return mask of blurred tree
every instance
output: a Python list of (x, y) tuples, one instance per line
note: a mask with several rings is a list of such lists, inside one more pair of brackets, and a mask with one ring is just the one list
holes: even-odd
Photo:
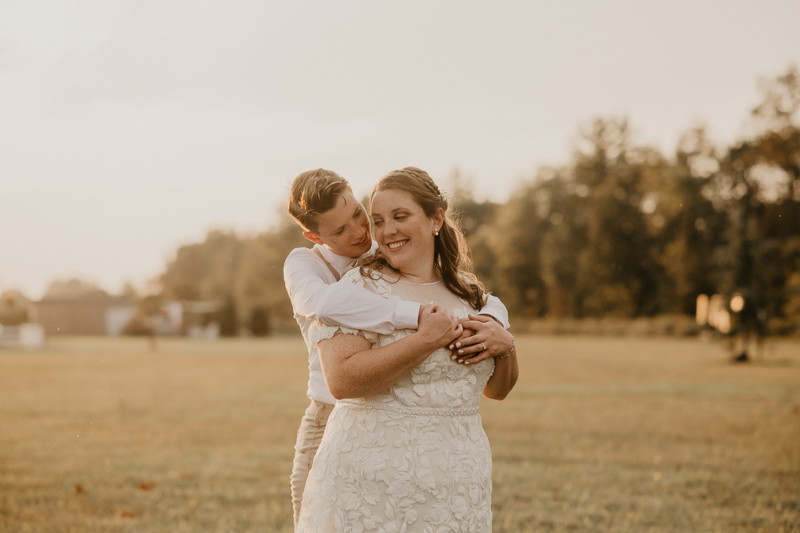
[(791, 334), (800, 329), (800, 236), (791, 236), (783, 245), (781, 252), (784, 269), (785, 284), (783, 289), (783, 303), (780, 316), (774, 318), (771, 327), (773, 332), (781, 334)]
[[(267, 323), (273, 328), (279, 330), (294, 329), (295, 325), (291, 303), (286, 292), (283, 280), (283, 263), (292, 249), (299, 247), (308, 247), (312, 244), (304, 238), (299, 227), (288, 215), (281, 212), (279, 224), (269, 232), (247, 239), (244, 243), (241, 260), (234, 280), (234, 293), (238, 306), (239, 316), (252, 317), (255, 309), (262, 309), (266, 316)], [(253, 328), (258, 329), (258, 325), (248, 324), (250, 330), (254, 332)]]
[(213, 300), (224, 301), (232, 294), (233, 278), (241, 253), (242, 241), (232, 232), (210, 231), (204, 242), (182, 246), (177, 250), (175, 258), (170, 262), (161, 277), (162, 295), (163, 299), (182, 300)]
[(541, 200), (539, 215), (543, 218), (539, 229), (543, 232), (542, 247), (542, 276), (547, 289), (547, 316), (554, 318), (572, 317), (580, 315), (581, 310), (580, 301), (582, 294), (577, 289), (582, 275), (581, 266), (582, 256), (588, 245), (586, 226), (586, 198), (590, 190), (584, 185), (578, 185), (569, 178), (569, 170), (558, 171), (545, 169), (536, 194)]
[(724, 239), (726, 244), (719, 256), (724, 274), (716, 289), (725, 294), (740, 293), (745, 297), (745, 309), (741, 315), (740, 327), (745, 331), (763, 335), (769, 322), (780, 322), (789, 306), (785, 289), (788, 281), (794, 277), (794, 271), (785, 267), (786, 244), (800, 234), (800, 132), (796, 119), (800, 103), (800, 83), (796, 69), (790, 68), (787, 74), (761, 83), (763, 102), (752, 112), (755, 135), (731, 147), (720, 161), (720, 170), (706, 189), (718, 210), (726, 212), (728, 219)]
[(665, 164), (662, 156), (654, 149), (634, 147), (627, 121), (598, 119), (583, 131), (577, 142), (572, 177), (577, 187), (587, 187), (588, 191), (583, 207), (586, 214), (586, 245), (581, 252), (579, 259), (581, 274), (577, 282), (579, 298), (578, 316), (602, 316), (607, 315), (627, 317), (656, 313), (657, 277), (655, 273), (658, 268), (649, 252), (651, 242), (641, 207), (648, 173), (661, 171)]
[(220, 327), (219, 331), (221, 336), (232, 337), (238, 335), (239, 329), (239, 324), (235, 301), (232, 296), (228, 296), (223, 307), (216, 315), (216, 319)]
[(465, 177), (457, 168), (451, 174), (447, 180), (450, 184), (447, 190), (451, 196), (450, 204), (455, 216), (459, 221), (462, 231), (467, 239), (482, 226), (490, 222), (494, 214), (494, 204), (488, 201), (479, 202), (475, 198), (473, 181)]
[(470, 249), (473, 271), (486, 286), (488, 290), (492, 290), (496, 287), (495, 278), (495, 263), (492, 251), (492, 235), (495, 222), (497, 205), (489, 201), (480, 202), (475, 199), (473, 191), (474, 187), (472, 181), (466, 178), (457, 169), (449, 176), (447, 188), (451, 195), (450, 203), (452, 215), (461, 228)]
[(28, 321), (28, 309), (30, 302), (19, 292), (14, 290), (10, 290), (0, 294), (0, 325), (9, 326), (15, 326), (20, 325)]
[(51, 282), (45, 293), (45, 298), (68, 298), (103, 297), (108, 296), (106, 292), (100, 288), (94, 283), (78, 279), (71, 279), (67, 280), (58, 280)]
[[(674, 156), (669, 159), (651, 147), (636, 145), (626, 120), (598, 119), (581, 129), (572, 158), (563, 168), (541, 168), (532, 179), (522, 182), (504, 205), (475, 199), (472, 181), (456, 170), (444, 182), (472, 253), (475, 274), (502, 298), (513, 315), (529, 317), (630, 317), (669, 313), (693, 314), (697, 295), (741, 292), (747, 303), (739, 318), (746, 327), (788, 332), (800, 325), (800, 76), (793, 66), (785, 74), (761, 82), (763, 101), (753, 111), (751, 136), (724, 150), (713, 145), (702, 127), (695, 127), (682, 136)], [(310, 246), (289, 216), (282, 212), (281, 223), (266, 233), (244, 237), (224, 232), (210, 232), (204, 242), (181, 247), (161, 277), (161, 298), (219, 300), (254, 333), (293, 326), (291, 305), (283, 285), (282, 267), (287, 254), (297, 246)]]
[(703, 127), (696, 127), (683, 135), (678, 144), (674, 163), (664, 172), (653, 173), (641, 207), (646, 215), (649, 230), (653, 238), (653, 253), (665, 276), (661, 278), (659, 296), (659, 312), (675, 312), (694, 315), (696, 298), (700, 294), (712, 294), (716, 292), (715, 276), (720, 271), (715, 261), (715, 254), (722, 245), (722, 238), (727, 222), (724, 212), (716, 210), (712, 201), (702, 193), (719, 170), (719, 157), (716, 149), (708, 138)]
[(293, 323), (291, 304), (286, 294), (283, 282), (283, 262), (290, 251), (296, 247), (310, 245), (294, 222), (281, 212), (281, 221), (277, 227), (263, 234), (242, 238), (231, 232), (210, 231), (204, 242), (186, 245), (179, 248), (160, 278), (161, 291), (157, 298), (164, 300), (210, 300), (224, 303), (224, 309), (217, 318), (225, 322), (220, 324), (222, 334), (227, 335), (237, 333), (240, 326), (258, 330), (264, 324), (250, 324), (255, 308), (266, 314), (265, 322), (283, 328)]
[[(237, 303), (239, 316), (252, 318), (255, 309), (260, 309), (267, 315), (269, 314), (270, 302), (269, 292), (275, 283), (273, 273), (276, 253), (271, 244), (270, 234), (262, 234), (244, 240), (241, 257), (233, 284), (233, 293)], [(259, 326), (248, 323), (249, 330), (254, 333)]]
[(543, 203), (535, 180), (521, 185), (511, 196), (508, 202), (498, 210), (495, 233), (492, 237), (491, 243), (493, 267), (492, 285), (511, 313), (521, 316), (532, 317), (545, 316), (547, 309), (546, 284), (542, 278), (541, 258), (544, 218), (541, 214)]
[(795, 65), (791, 65), (785, 74), (772, 78), (762, 79), (759, 84), (762, 95), (762, 101), (752, 112), (755, 127), (760, 129), (767, 134), (773, 133), (782, 134), (796, 130), (798, 125), (798, 113), (800, 109), (800, 73)]
[(262, 307), (257, 307), (252, 310), (249, 324), (251, 333), (257, 337), (262, 337), (268, 335), (269, 331), (269, 316), (266, 309)]
[(130, 282), (126, 281), (123, 286), (120, 292), (120, 296), (127, 296), (135, 300), (139, 297), (139, 292), (135, 286)]

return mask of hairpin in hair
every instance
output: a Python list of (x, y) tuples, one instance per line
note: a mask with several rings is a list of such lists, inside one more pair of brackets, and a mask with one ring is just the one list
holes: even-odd
[(449, 202), (451, 198), (451, 197), (450, 193), (444, 190), (440, 189), (438, 194), (440, 198), (443, 202)]

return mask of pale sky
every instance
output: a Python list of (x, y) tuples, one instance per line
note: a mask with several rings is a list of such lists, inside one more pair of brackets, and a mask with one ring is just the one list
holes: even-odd
[(599, 116), (629, 118), (639, 141), (671, 152), (680, 134), (701, 121), (720, 145), (740, 137), (749, 111), (758, 101), (757, 79), (783, 74), (792, 62), (800, 67), (800, 3), (795, 0), (725, 1), (436, 1), (235, 1), (119, 0), (72, 1), (0, 0), (0, 291), (17, 288), (33, 299), (40, 297), (51, 280), (79, 277), (116, 293), (127, 280), (139, 286), (161, 272), (179, 245), (201, 240), (209, 229), (263, 232), (273, 224), (293, 176), (317, 167), (333, 169), (349, 180), (360, 198), (387, 171), (409, 165), (422, 167), (442, 184), (455, 167), (473, 179), (477, 196), (502, 201), (540, 166), (566, 164), (578, 128)]

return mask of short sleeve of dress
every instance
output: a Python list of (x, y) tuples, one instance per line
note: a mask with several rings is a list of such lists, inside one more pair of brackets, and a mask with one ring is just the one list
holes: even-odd
[[(312, 340), (314, 344), (331, 338), (339, 332), (346, 334), (360, 335), (369, 340), (373, 348), (378, 342), (379, 336), (377, 333), (349, 328), (341, 326), (332, 326), (319, 321), (315, 321), (313, 326), (315, 330), (312, 335)], [(354, 268), (347, 272), (338, 283), (352, 283), (360, 286), (373, 293), (388, 299), (400, 299), (393, 296), (383, 280), (361, 275), (359, 268)], [(358, 309), (353, 311), (357, 313)]]

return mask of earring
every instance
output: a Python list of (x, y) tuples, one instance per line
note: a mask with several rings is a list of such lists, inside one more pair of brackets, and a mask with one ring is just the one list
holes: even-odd
[(438, 228), (434, 230), (434, 235), (437, 236), (439, 235), (439, 230)]

